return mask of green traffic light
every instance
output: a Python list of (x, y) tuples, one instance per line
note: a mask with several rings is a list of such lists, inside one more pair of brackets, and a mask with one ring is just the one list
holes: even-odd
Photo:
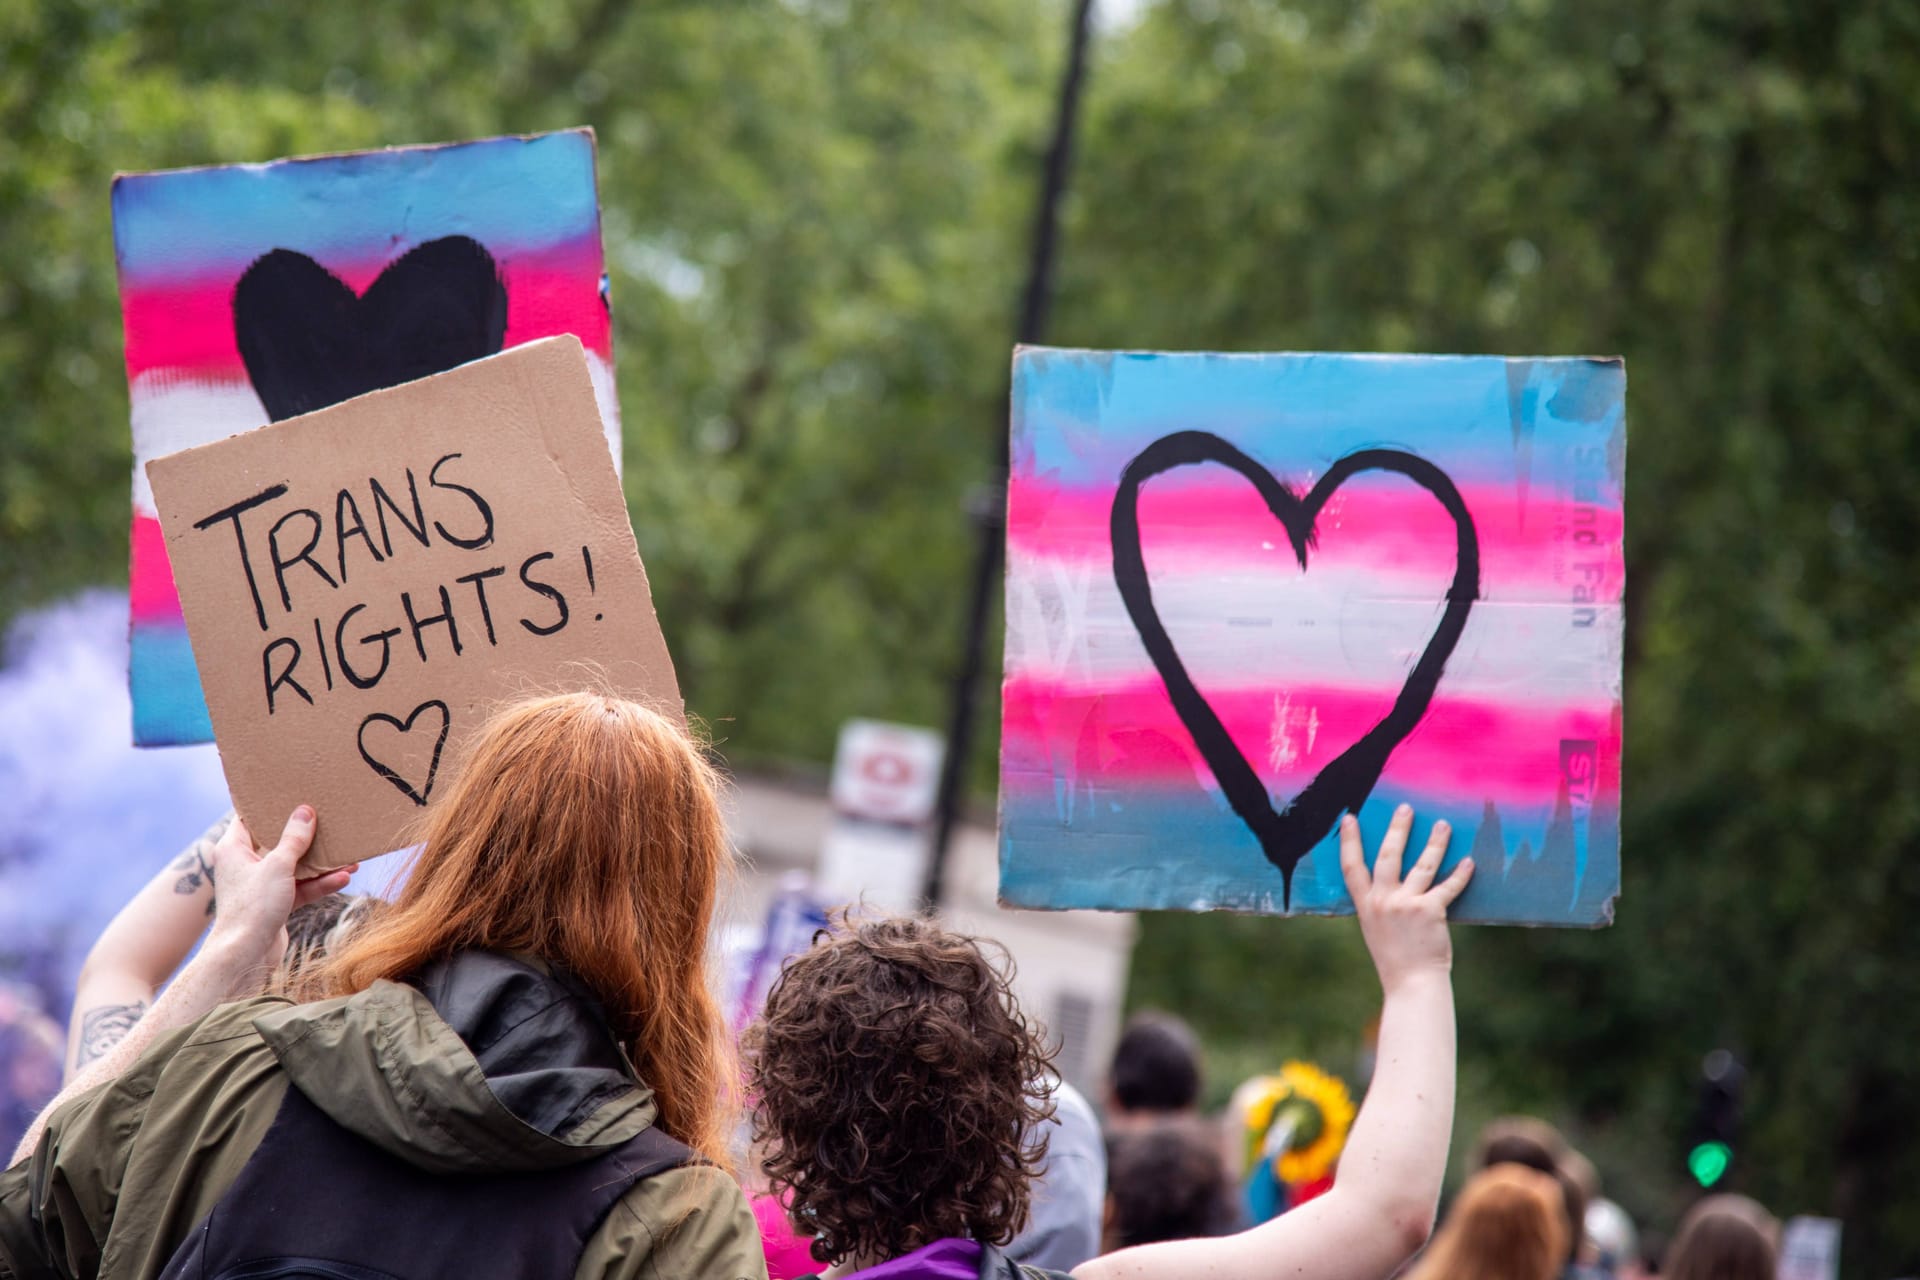
[(1730, 1163), (1732, 1152), (1726, 1143), (1711, 1141), (1696, 1145), (1687, 1157), (1687, 1165), (1690, 1173), (1702, 1188), (1711, 1188), (1724, 1176)]

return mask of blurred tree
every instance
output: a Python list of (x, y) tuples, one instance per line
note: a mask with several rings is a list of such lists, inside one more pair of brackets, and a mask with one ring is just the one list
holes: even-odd
[(24, 0), (0, 14), (1, 227), (17, 254), (0, 284), (0, 614), (124, 571), (129, 453), (107, 195), (112, 172), (592, 124), (596, 129), (635, 529), (690, 702), (736, 759), (825, 758), (840, 720), (857, 713), (937, 723), (959, 620), (953, 590), (971, 551), (961, 503), (989, 466), (1029, 201), (1025, 179), (1041, 139), (1064, 24), (1050, 8), (993, 0), (916, 12), (874, 3), (623, 6), (606, 0), (401, 1), (372, 10), (179, 0), (85, 6)]
[[(1092, 345), (1625, 354), (1631, 383), (1626, 889), (1616, 928), (1596, 935), (1480, 930), (1459, 937), (1463, 1047), (1508, 1106), (1533, 1106), (1568, 1122), (1610, 1173), (1612, 1195), (1669, 1223), (1677, 1209), (1686, 1109), (1702, 1054), (1725, 1043), (1751, 1067), (1738, 1186), (1782, 1210), (1845, 1217), (1848, 1274), (1891, 1275), (1920, 1267), (1920, 1073), (1901, 1027), (1920, 1009), (1920, 748), (1917, 744), (1920, 427), (1920, 5), (1893, 2), (1827, 6), (1687, 0), (1595, 6), (1516, 0), (1224, 4), (1192, 0), (1156, 6), (1098, 69), (1059, 315), (1061, 339)], [(1313, 1005), (1370, 992), (1362, 960), (1316, 984), (1296, 981), (1318, 933), (1245, 921), (1241, 949), (1215, 951), (1216, 922), (1157, 916), (1136, 955), (1136, 997), (1196, 1010), (1216, 1037), (1243, 1037), (1247, 1002), (1318, 1020)], [(1231, 1010), (1197, 989), (1235, 991)]]
[[(1597, 935), (1469, 930), (1458, 941), (1468, 1113), (1526, 1105), (1568, 1123), (1629, 1206), (1658, 1220), (1678, 1211), (1686, 1111), (1702, 1054), (1725, 1045), (1750, 1069), (1737, 1184), (1781, 1209), (1844, 1216), (1849, 1275), (1920, 1271), (1920, 1075), (1904, 1035), (1920, 1001), (1920, 737), (1909, 730), (1920, 705), (1920, 349), (1920, 0), (1801, 6), (1782, 0), (1295, 0), (1159, 0), (1107, 32), (1090, 80), (1053, 330), (1063, 344), (1612, 354), (1629, 359), (1632, 489), (1626, 879), (1619, 926)], [(623, 5), (610, 0), (401, 0), (375, 7), (167, 0), (10, 0), (0, 18), (0, 614), (123, 573), (129, 456), (106, 194), (111, 172), (589, 124), (597, 126), (634, 522), (688, 694), (736, 760), (825, 759), (837, 721), (854, 712), (936, 723), (962, 607), (969, 536), (960, 501), (987, 469), (1037, 157), (1065, 25), (1059, 5), (1000, 0), (908, 7), (844, 0)], [(1159, 916), (1148, 920), (1134, 971), (1137, 998), (1189, 1011), (1231, 1062), (1349, 1045), (1374, 996), (1350, 926)], [(1252, 1008), (1281, 1027), (1272, 1043), (1248, 1033)]]

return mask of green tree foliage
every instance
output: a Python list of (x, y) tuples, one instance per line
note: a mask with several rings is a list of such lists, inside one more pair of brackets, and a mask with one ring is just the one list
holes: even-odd
[(1029, 202), (1025, 183), (1065, 31), (1051, 10), (1008, 0), (929, 8), (850, 3), (628, 5), (609, 0), (406, 1), (372, 7), (209, 3), (77, 4), (25, 0), (0, 12), (0, 211), (11, 261), (0, 277), (0, 612), (123, 574), (130, 458), (107, 195), (111, 173), (591, 124), (596, 127), (631, 502), (641, 549), (690, 700), (736, 759), (824, 758), (840, 720), (861, 713), (937, 722), (957, 631), (955, 592), (973, 548), (963, 504), (990, 467)]
[[(1920, 998), (1920, 737), (1909, 730), (1920, 707), (1920, 350), (1920, 2), (1787, 3), (1783, 0), (1296, 0), (1158, 0), (1097, 44), (1065, 233), (1053, 340), (1080, 345), (1625, 354), (1630, 376), (1630, 605), (1625, 894), (1617, 927), (1593, 935), (1463, 930), (1459, 963), (1468, 1114), (1532, 1107), (1566, 1123), (1632, 1209), (1667, 1222), (1681, 1207), (1682, 1131), (1700, 1056), (1724, 1044), (1753, 1072), (1732, 1180), (1778, 1209), (1844, 1216), (1850, 1275), (1920, 1270), (1920, 1073), (1907, 1042)], [(911, 6), (841, 0), (626, 5), (610, 0), (399, 0), (373, 7), (160, 0), (12, 0), (0, 21), (0, 612), (123, 573), (129, 455), (106, 191), (111, 172), (590, 124), (598, 128), (631, 509), (689, 697), (738, 760), (825, 757), (839, 719), (856, 712), (939, 723), (972, 540), (961, 508), (987, 470), (1065, 6), (1006, 0)], [(1374, 995), (1351, 925), (1163, 916), (1147, 920), (1134, 974), (1138, 998), (1188, 1011), (1228, 1064), (1349, 1051)]]
[[(1916, 749), (1920, 448), (1920, 274), (1920, 7), (1891, 3), (1827, 6), (1685, 0), (1596, 6), (1491, 0), (1359, 4), (1217, 5), (1195, 0), (1161, 6), (1098, 67), (1060, 318), (1074, 342), (1095, 345), (1625, 354), (1629, 373), (1629, 646), (1625, 888), (1617, 927), (1597, 934), (1464, 930), (1459, 945), (1463, 1047), (1491, 1096), (1567, 1120), (1631, 1207), (1670, 1220), (1697, 1064), (1715, 1046), (1734, 1048), (1753, 1070), (1732, 1181), (1780, 1210), (1845, 1217), (1849, 1273), (1890, 1275), (1920, 1266), (1920, 1074), (1904, 1027), (1920, 1008), (1920, 749)], [(1292, 1011), (1367, 990), (1364, 968), (1314, 981), (1319, 932), (1245, 921), (1241, 948), (1210, 946), (1216, 922), (1166, 917), (1150, 921), (1136, 965), (1137, 996), (1196, 1011), (1216, 1036), (1243, 1036), (1248, 1003)]]

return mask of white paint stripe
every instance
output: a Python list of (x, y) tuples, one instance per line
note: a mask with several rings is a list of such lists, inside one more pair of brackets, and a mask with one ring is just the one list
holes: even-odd
[(151, 372), (138, 376), (131, 390), (133, 448), (134, 452), (133, 501), (137, 511), (153, 514), (155, 507), (145, 469), (146, 462), (185, 449), (211, 443), (267, 424), (268, 415), (250, 383), (182, 379)]
[[(1315, 684), (1363, 687), (1399, 682), (1418, 659), (1441, 616), (1440, 584), (1384, 581), (1353, 572), (1297, 575), (1225, 572), (1153, 576), (1153, 602), (1186, 668), (1202, 689), (1261, 688)], [(1619, 605), (1595, 606), (1590, 626), (1575, 626), (1577, 606), (1570, 601), (1481, 601), (1476, 604), (1446, 669), (1445, 689), (1478, 697), (1559, 703), (1619, 698), (1623, 612)], [(1006, 675), (1089, 690), (1158, 679), (1105, 565), (1018, 556), (1007, 581)]]
[[(189, 448), (205, 445), (267, 424), (268, 414), (249, 382), (183, 378), (157, 371), (140, 374), (131, 388), (133, 450), (134, 454), (133, 503), (138, 513), (153, 514), (155, 507), (145, 470), (147, 461)], [(620, 412), (612, 368), (594, 352), (588, 351), (588, 366), (616, 471), (620, 470), (622, 457)]]
[(596, 353), (588, 349), (587, 361), (602, 419), (603, 430), (609, 445), (613, 465), (617, 475), (623, 472), (622, 421), (613, 368)]

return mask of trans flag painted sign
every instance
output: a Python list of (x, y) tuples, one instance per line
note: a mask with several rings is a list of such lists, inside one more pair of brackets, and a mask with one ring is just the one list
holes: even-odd
[(1609, 924), (1618, 890), (1622, 721), (1624, 368), (1620, 360), (1289, 354), (1175, 354), (1023, 348), (1015, 354), (1002, 735), (1001, 899), (1017, 907), (1351, 912), (1338, 866), (1337, 819), (1356, 812), (1371, 853), (1398, 803), (1413, 805), (1419, 828), (1444, 817), (1454, 828), (1447, 868), (1471, 853), (1477, 872), (1452, 914), (1467, 921), (1585, 926)]
[[(613, 458), (621, 456), (591, 131), (583, 129), (544, 135), (124, 176), (114, 182), (112, 203), (131, 398), (134, 453), (130, 673), (135, 741), (143, 746), (201, 742), (213, 736), (145, 470), (148, 460), (447, 369), (537, 339), (572, 333), (584, 344)], [(293, 529), (268, 553), (292, 563), (303, 549)]]

